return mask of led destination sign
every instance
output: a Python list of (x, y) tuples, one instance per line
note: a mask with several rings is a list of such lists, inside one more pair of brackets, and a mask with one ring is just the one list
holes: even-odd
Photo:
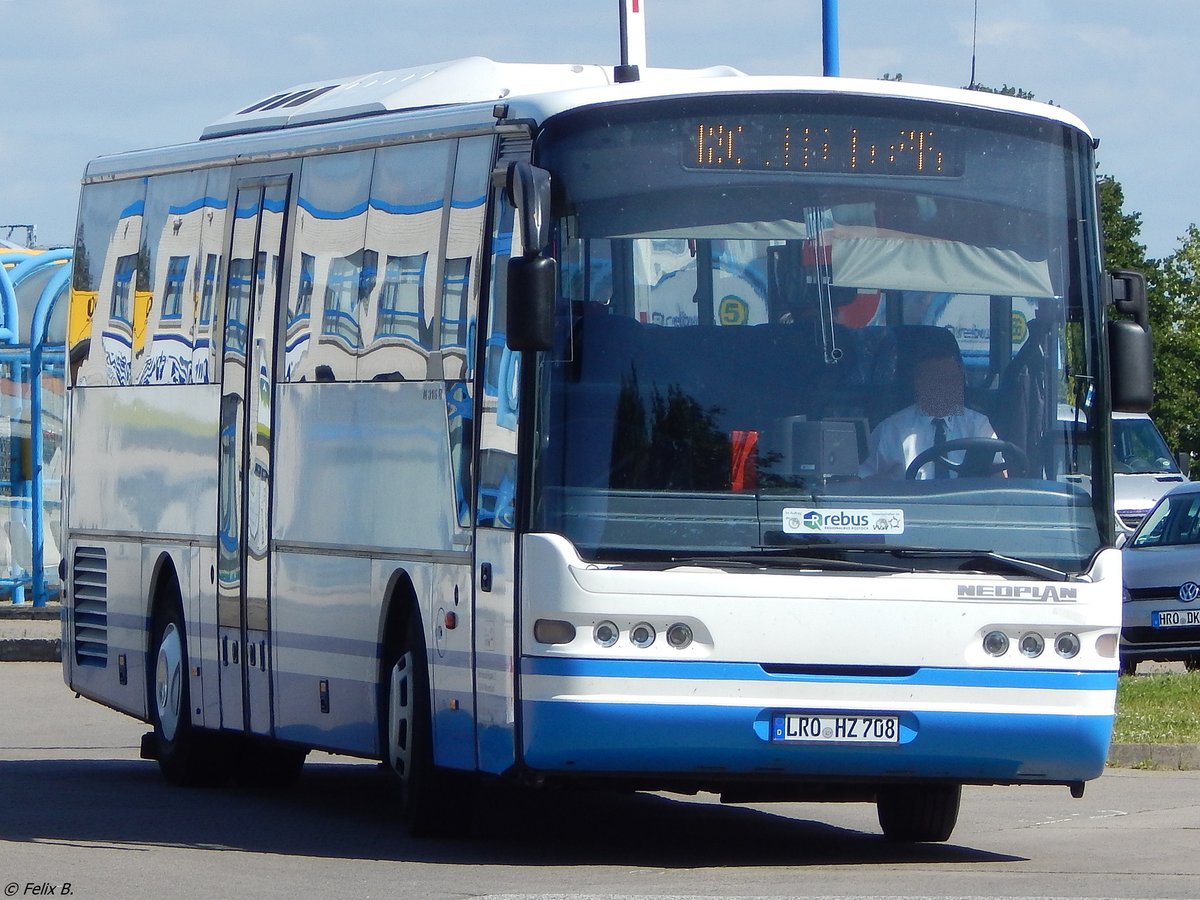
[(963, 175), (963, 158), (953, 132), (926, 126), (912, 126), (895, 120), (801, 119), (790, 121), (785, 117), (772, 117), (768, 120), (699, 122), (692, 131), (688, 168), (758, 171), (780, 171), (817, 174), (955, 177)]

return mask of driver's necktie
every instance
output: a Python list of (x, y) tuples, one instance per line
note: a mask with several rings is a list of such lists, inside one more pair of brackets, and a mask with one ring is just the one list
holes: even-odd
[[(934, 446), (938, 447), (947, 441), (946, 423), (945, 418), (932, 418), (934, 433)], [(946, 478), (950, 476), (950, 470), (943, 460), (945, 454), (943, 451), (935, 461), (934, 468), (936, 478)]]

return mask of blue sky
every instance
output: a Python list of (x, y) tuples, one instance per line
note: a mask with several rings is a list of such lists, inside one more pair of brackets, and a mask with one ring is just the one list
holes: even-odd
[[(290, 84), (475, 55), (504, 61), (614, 63), (618, 55), (617, 0), (216, 0), (0, 0), (0, 92), (5, 105), (0, 130), (0, 225), (35, 223), (41, 244), (70, 242), (81, 174), (88, 159), (106, 153), (193, 140), (207, 123)], [(1127, 210), (1142, 214), (1142, 240), (1152, 256), (1166, 256), (1200, 214), (1193, 140), (1200, 144), (1200, 64), (1194, 41), (1200, 33), (1200, 2), (1180, 0), (979, 0), (976, 77), (982, 84), (1020, 86), (1079, 115), (1100, 139), (1098, 166), (1124, 184)], [(650, 65), (689, 67), (726, 64), (754, 74), (821, 74), (821, 0), (645, 0)], [(901, 72), (906, 81), (963, 87), (970, 80), (973, 0), (839, 0), (841, 74), (868, 79)]]

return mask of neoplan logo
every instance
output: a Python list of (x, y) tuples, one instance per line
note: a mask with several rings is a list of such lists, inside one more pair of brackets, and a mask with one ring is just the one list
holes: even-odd
[(1077, 588), (1048, 585), (987, 584), (981, 585), (959, 584), (957, 588), (958, 598), (984, 599), (1036, 600), (1050, 602), (1075, 602), (1077, 598)]

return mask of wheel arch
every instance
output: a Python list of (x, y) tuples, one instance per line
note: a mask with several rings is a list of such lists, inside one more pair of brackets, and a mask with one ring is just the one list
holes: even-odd
[(375, 691), (375, 706), (377, 718), (375, 730), (379, 744), (376, 752), (382, 757), (386, 716), (385, 704), (386, 700), (385, 681), (389, 676), (388, 670), (393, 656), (403, 644), (413, 621), (421, 622), (420, 604), (416, 588), (409, 572), (403, 568), (398, 568), (392, 572), (383, 596), (377, 651), (377, 673)]
[(378, 656), (381, 668), (386, 656), (386, 650), (405, 638), (415, 610), (418, 621), (425, 621), (420, 613), (420, 603), (412, 577), (406, 569), (399, 568), (392, 573), (384, 593), (379, 638), (379, 649)]
[(184, 649), (188, 652), (187, 629), (187, 618), (176, 563), (167, 551), (161, 551), (153, 563), (146, 601), (147, 605), (145, 634), (146, 688), (147, 715), (150, 711), (149, 706), (152, 701), (157, 633), (160, 622), (172, 605), (176, 608), (184, 625)]

